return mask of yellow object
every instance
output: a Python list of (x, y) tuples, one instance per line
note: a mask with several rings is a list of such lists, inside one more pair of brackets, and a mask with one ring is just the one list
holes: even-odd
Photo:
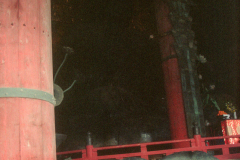
[(234, 103), (229, 102), (228, 101), (225, 105), (228, 111), (230, 111), (232, 113), (236, 112), (236, 107), (232, 104)]

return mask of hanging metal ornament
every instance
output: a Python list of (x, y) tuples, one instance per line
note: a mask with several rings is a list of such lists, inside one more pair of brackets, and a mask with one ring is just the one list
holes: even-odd
[(60, 105), (63, 100), (64, 96), (64, 92), (61, 87), (56, 84), (54, 84), (54, 96), (56, 100), (56, 102), (55, 106), (56, 106)]
[(61, 104), (62, 100), (63, 102), (64, 94), (65, 92), (71, 89), (76, 82), (76, 80), (74, 80), (74, 81), (71, 85), (71, 86), (67, 88), (67, 89), (63, 91), (61, 87), (56, 84), (55, 83), (56, 78), (59, 72), (66, 60), (68, 55), (71, 54), (75, 53), (74, 52), (72, 48), (68, 47), (65, 47), (64, 45), (63, 49), (66, 53), (63, 61), (59, 67), (54, 77), (54, 96), (56, 100), (56, 104), (55, 107)]

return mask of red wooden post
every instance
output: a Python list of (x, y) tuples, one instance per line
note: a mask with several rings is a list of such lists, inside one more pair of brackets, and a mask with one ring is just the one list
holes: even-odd
[[(188, 139), (187, 132), (185, 116), (183, 101), (181, 83), (181, 79), (178, 64), (177, 54), (174, 48), (174, 39), (173, 35), (167, 33), (171, 32), (172, 26), (169, 17), (169, 8), (167, 4), (161, 0), (155, 0), (156, 14), (157, 24), (159, 36), (160, 51), (162, 55), (163, 64), (162, 65), (164, 73), (165, 87), (167, 99), (168, 107), (170, 122), (171, 136), (173, 140), (184, 139)], [(178, 143), (174, 144), (174, 147), (178, 148), (179, 147), (188, 147), (191, 145), (187, 142)]]
[(196, 147), (201, 147), (202, 146), (201, 135), (194, 135), (195, 143)]
[(200, 134), (196, 134), (195, 136), (194, 134), (195, 143), (195, 147), (196, 147), (200, 148), (198, 150), (205, 152), (207, 152), (207, 149), (205, 149), (206, 143), (205, 145), (205, 141), (203, 141), (201, 135)]
[(93, 160), (93, 145), (87, 145), (86, 148), (86, 155), (87, 159), (91, 160), (92, 158)]
[(224, 148), (223, 146), (222, 151), (223, 155), (229, 155), (229, 148)]
[[(50, 101), (40, 100), (42, 96), (48, 95), (52, 96), (53, 92), (52, 53), (51, 30), (51, 13), (50, 0), (0, 0), (0, 86), (0, 147), (0, 159), (23, 160), (33, 159), (38, 160), (56, 160), (55, 136), (54, 107)], [(21, 94), (17, 96), (13, 94), (20, 93), (16, 88), (21, 88)], [(29, 89), (34, 89), (34, 94), (30, 94)], [(37, 95), (41, 92), (45, 94), (41, 96)], [(18, 98), (25, 94), (26, 98)], [(3, 88), (8, 89), (3, 94)], [(12, 88), (13, 93), (7, 92)]]
[(141, 144), (141, 158), (146, 159), (148, 159), (147, 151), (147, 147), (146, 144)]
[(82, 158), (84, 159), (88, 159), (85, 157), (87, 157), (86, 153), (86, 149), (82, 151)]

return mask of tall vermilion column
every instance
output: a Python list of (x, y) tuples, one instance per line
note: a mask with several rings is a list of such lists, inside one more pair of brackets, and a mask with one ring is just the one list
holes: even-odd
[[(51, 31), (51, 15), (50, 0), (0, 0), (0, 89), (5, 88), (14, 88), (33, 89), (53, 94), (52, 52)], [(55, 133), (54, 110), (53, 103), (41, 100), (37, 98), (22, 98), (0, 97), (0, 160), (26, 160), (30, 159), (39, 160), (56, 160)]]
[[(156, 16), (159, 38), (160, 51), (162, 55), (162, 61), (163, 59), (162, 65), (164, 74), (165, 88), (169, 114), (170, 122), (171, 137), (173, 140), (186, 139), (188, 138), (187, 134), (187, 130), (185, 116), (183, 101), (182, 91), (181, 84), (181, 78), (179, 69), (178, 64), (177, 54), (174, 48), (174, 38), (171, 32), (172, 27), (169, 15), (170, 12), (167, 3), (162, 0), (155, 0), (155, 4)], [(178, 143), (174, 145), (175, 148), (182, 147), (188, 147), (191, 145), (188, 143)]]

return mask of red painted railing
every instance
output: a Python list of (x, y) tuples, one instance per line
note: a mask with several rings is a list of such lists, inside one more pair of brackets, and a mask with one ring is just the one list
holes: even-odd
[[(87, 160), (108, 159), (122, 159), (128, 157), (140, 157), (146, 159), (150, 159), (158, 157), (158, 159), (164, 156), (166, 156), (176, 152), (187, 151), (197, 151), (212, 152), (216, 158), (221, 160), (230, 159), (240, 159), (240, 143), (234, 144), (225, 144), (223, 140), (229, 138), (239, 138), (240, 135), (232, 136), (207, 137), (201, 137), (200, 135), (196, 135), (191, 139), (177, 140), (165, 141), (145, 143), (134, 144), (114, 146), (94, 148), (92, 145), (86, 145), (86, 149), (80, 150), (61, 152), (57, 153), (58, 156), (65, 156), (65, 158), (71, 157), (74, 160), (84, 160), (89, 159)], [(182, 142), (189, 142), (191, 147), (181, 148), (176, 148), (172, 149), (170, 144), (179, 143)], [(220, 140), (222, 144), (218, 144), (220, 143), (216, 140)], [(73, 154), (78, 154), (77, 157)], [(209, 143), (206, 142), (211, 142)]]

